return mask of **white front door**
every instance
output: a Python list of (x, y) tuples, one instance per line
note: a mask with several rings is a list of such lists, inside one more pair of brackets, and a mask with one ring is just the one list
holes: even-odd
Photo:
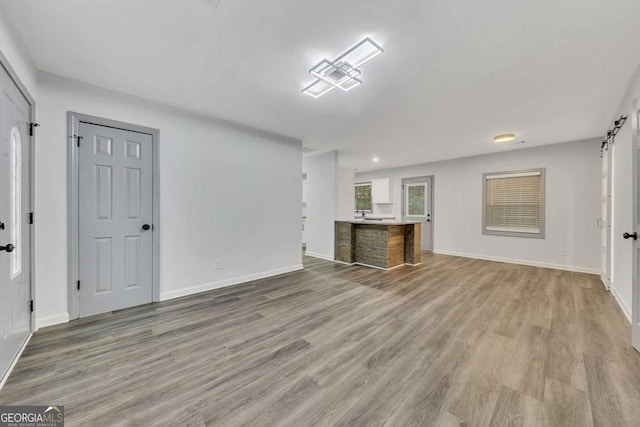
[(432, 251), (431, 245), (433, 225), (432, 204), (432, 177), (423, 177), (419, 178), (411, 178), (403, 179), (403, 221), (421, 222), (421, 250), (426, 251)]
[(633, 166), (632, 170), (633, 176), (632, 182), (633, 190), (633, 230), (626, 231), (623, 237), (631, 242), (633, 246), (632, 265), (633, 270), (632, 278), (632, 342), (636, 350), (640, 351), (640, 267), (640, 241), (637, 239), (640, 234), (640, 171), (639, 167), (640, 145), (640, 104), (637, 99), (633, 104), (632, 121), (632, 128)]
[(4, 376), (31, 331), (30, 234), (29, 216), (30, 204), (30, 148), (29, 125), (31, 113), (29, 104), (4, 68), (0, 65), (0, 379)]
[(152, 135), (81, 122), (79, 126), (80, 143), (78, 160), (79, 228), (79, 316), (83, 317), (152, 302), (153, 240), (153, 204)]

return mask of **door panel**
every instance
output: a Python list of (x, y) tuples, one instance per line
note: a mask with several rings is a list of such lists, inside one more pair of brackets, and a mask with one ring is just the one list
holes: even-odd
[(96, 220), (101, 220), (108, 221), (112, 220), (112, 167), (104, 165), (96, 165), (95, 177), (96, 185), (95, 183), (96, 193)]
[(420, 178), (411, 178), (403, 179), (403, 221), (413, 221), (421, 223), (421, 250), (428, 251), (432, 250), (431, 244), (433, 227), (432, 200), (432, 177), (424, 177)]
[[(30, 141), (28, 132), (30, 117), (30, 106), (4, 68), (0, 67), (0, 224), (0, 243), (5, 249), (0, 251), (0, 378), (5, 374), (31, 330), (31, 319), (30, 302), (31, 298), (30, 255), (30, 228), (28, 218), (30, 207)], [(8, 243), (16, 247), (10, 253), (6, 249)]]
[(152, 175), (152, 135), (81, 122), (78, 127), (81, 140), (79, 152), (78, 186), (79, 196), (79, 242), (80, 318), (152, 302), (152, 265), (153, 229), (144, 230), (143, 225), (152, 223)]

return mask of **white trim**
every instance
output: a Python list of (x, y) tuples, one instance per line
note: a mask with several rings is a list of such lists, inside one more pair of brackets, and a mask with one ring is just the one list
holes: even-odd
[(629, 322), (632, 323), (632, 318), (631, 311), (626, 305), (622, 298), (620, 298), (614, 285), (614, 283), (610, 283), (610, 287), (609, 290), (614, 297), (616, 301), (621, 309), (621, 310)]
[(367, 264), (363, 263), (356, 262), (352, 264), (355, 265), (357, 265), (380, 270), (387, 271), (401, 266), (405, 264), (403, 264), (390, 268), (381, 267)]
[(255, 280), (262, 279), (304, 269), (303, 264), (297, 264), (292, 266), (267, 271), (263, 272), (210, 283), (195, 286), (177, 290), (160, 293), (160, 301), (164, 301), (216, 289), (235, 285)]
[(3, 377), (0, 378), (0, 389), (1, 391), (9, 377), (12, 371), (15, 367), (24, 350), (25, 350), (33, 334), (29, 333), (27, 337), (16, 355), (8, 369), (5, 373)]
[(333, 256), (329, 256), (324, 254), (316, 253), (307, 251), (306, 250), (305, 255), (310, 256), (316, 258), (322, 259), (330, 261), (335, 261)]
[(40, 318), (36, 317), (36, 331), (41, 328), (69, 322), (70, 318), (69, 313), (63, 313), (61, 314), (53, 315)]
[(349, 263), (331, 258), (326, 255), (314, 253), (305, 252), (305, 255), (321, 259), (326, 260), (345, 265), (350, 266), (358, 265), (361, 266), (377, 269), (386, 271), (394, 269), (403, 266), (417, 266), (423, 263), (414, 264), (404, 263), (390, 268), (386, 268), (357, 262)]
[(385, 271), (389, 271), (403, 266), (410, 266), (412, 267), (420, 265), (421, 263), (417, 264), (413, 264), (405, 263), (397, 265), (393, 267), (387, 268), (376, 266), (371, 265), (357, 262), (354, 263), (350, 265), (357, 265), (372, 268), (381, 270)]
[(350, 263), (338, 260), (331, 260), (336, 263), (341, 264), (348, 266), (352, 266), (357, 264), (355, 263)]
[(600, 268), (591, 268), (585, 267), (551, 263), (536, 261), (491, 256), (476, 254), (466, 253), (444, 250), (434, 250), (433, 253), (445, 255), (455, 256), (499, 262), (540, 267), (554, 269), (598, 275), (600, 274)]
[(512, 173), (502, 174), (492, 175), (488, 175), (484, 178), (486, 179), (490, 179), (509, 178), (518, 177), (535, 176), (539, 176), (541, 175), (540, 171), (531, 171), (533, 172)]

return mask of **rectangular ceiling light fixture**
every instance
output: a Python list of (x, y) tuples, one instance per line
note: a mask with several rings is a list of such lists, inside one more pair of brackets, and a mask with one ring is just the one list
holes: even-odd
[(316, 98), (321, 96), (335, 88), (339, 88), (345, 92), (363, 83), (357, 78), (362, 72), (357, 68), (383, 52), (383, 49), (369, 38), (365, 38), (332, 61), (325, 59), (312, 68), (308, 72), (318, 79), (301, 91)]

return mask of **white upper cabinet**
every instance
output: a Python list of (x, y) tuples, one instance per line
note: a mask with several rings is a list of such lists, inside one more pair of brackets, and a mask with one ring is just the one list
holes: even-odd
[(383, 179), (375, 179), (371, 181), (372, 187), (371, 191), (372, 195), (372, 203), (379, 204), (392, 203), (390, 191), (390, 187), (389, 178)]

